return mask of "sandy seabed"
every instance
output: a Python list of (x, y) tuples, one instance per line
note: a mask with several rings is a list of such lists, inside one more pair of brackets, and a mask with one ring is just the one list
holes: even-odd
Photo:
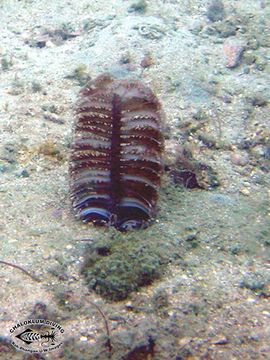
[[(0, 215), (1, 261), (19, 265), (41, 281), (36, 280), (19, 269), (0, 263), (0, 359), (8, 359), (176, 359), (266, 359), (270, 357), (269, 256), (270, 237), (269, 208), (269, 79), (269, 35), (270, 1), (232, 1), (214, 2), (204, 0), (138, 1), (67, 1), (17, 1), (1, 0), (0, 5)], [(77, 222), (70, 207), (68, 181), (68, 156), (74, 119), (73, 110), (79, 90), (88, 80), (108, 71), (117, 76), (132, 76), (148, 84), (161, 101), (166, 118), (165, 174), (159, 202), (159, 211), (153, 225), (144, 231), (138, 232), (138, 243), (155, 238), (169, 247), (169, 258), (159, 277), (149, 285), (132, 292), (123, 301), (111, 301), (89, 289), (81, 272), (88, 244), (84, 239), (109, 241), (117, 236), (128, 242), (128, 234), (117, 234), (111, 229), (99, 229)], [(9, 343), (13, 340), (9, 330), (15, 323), (32, 318), (44, 318), (56, 321), (65, 329), (62, 347), (56, 351), (35, 356), (18, 351)], [(206, 186), (198, 189), (186, 189), (171, 180), (171, 168), (178, 172), (177, 155), (182, 147), (188, 147), (195, 159), (208, 165), (217, 175), (219, 186), (209, 191)], [(103, 317), (93, 303), (101, 309), (110, 328), (110, 347), (107, 340)]]

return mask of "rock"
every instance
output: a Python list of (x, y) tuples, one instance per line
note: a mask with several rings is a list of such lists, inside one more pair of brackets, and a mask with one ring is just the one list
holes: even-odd
[(15, 173), (15, 175), (16, 177), (25, 178), (30, 176), (28, 171), (25, 169), (21, 169)]
[(169, 303), (169, 298), (167, 293), (165, 289), (158, 289), (154, 294), (152, 300), (154, 308), (157, 311), (165, 307), (168, 307)]
[(199, 140), (205, 145), (209, 148), (213, 148), (218, 147), (217, 142), (217, 141), (214, 136), (213, 136), (202, 131), (198, 131), (197, 133), (198, 137), (198, 141)]
[(248, 65), (251, 65), (255, 63), (256, 62), (256, 58), (257, 59), (255, 54), (249, 52), (245, 52), (243, 56), (243, 62)]
[(82, 306), (83, 302), (82, 294), (72, 290), (73, 289), (61, 289), (55, 294), (58, 301), (59, 306), (63, 307), (64, 308), (69, 311), (79, 310)]
[(150, 337), (147, 339), (145, 339), (139, 343), (134, 347), (127, 353), (121, 358), (124, 360), (131, 360), (148, 359), (152, 359), (154, 355), (154, 349), (155, 343), (154, 338)]
[(185, 240), (190, 242), (196, 240), (197, 238), (197, 234), (193, 233), (195, 234), (189, 234), (186, 238)]
[(30, 41), (30, 46), (33, 47), (42, 48), (46, 47), (46, 43), (47, 41), (46, 37), (42, 36), (44, 37), (41, 37), (32, 41), (31, 43)]
[(163, 246), (156, 241), (154, 243), (150, 240), (146, 242), (139, 243), (137, 236), (131, 233), (128, 238), (131, 239), (119, 247), (119, 239), (120, 235), (115, 236), (114, 240), (106, 245), (102, 239), (90, 245), (85, 253), (85, 260), (82, 268), (82, 272), (86, 278), (86, 281), (90, 289), (95, 291), (98, 294), (107, 299), (116, 301), (126, 299), (129, 294), (133, 291), (137, 291), (139, 287), (151, 284), (153, 281), (161, 276), (163, 270), (163, 266), (168, 262), (167, 253)]
[(223, 45), (223, 51), (225, 58), (225, 66), (228, 68), (234, 68), (238, 66), (240, 64), (244, 50), (244, 46), (240, 44), (236, 43), (229, 42), (225, 42)]
[(147, 68), (149, 67), (153, 64), (153, 60), (151, 56), (149, 55), (145, 55), (141, 61), (140, 66), (143, 68)]
[(39, 92), (43, 89), (42, 88), (41, 84), (37, 81), (33, 80), (35, 81), (32, 81), (31, 86), (31, 88), (34, 93)]
[(10, 164), (12, 164), (16, 163), (16, 159), (18, 154), (18, 148), (16, 144), (10, 143), (8, 143), (4, 145), (2, 149), (0, 149), (0, 160), (1, 160)]
[(232, 19), (228, 19), (221, 22), (217, 22), (208, 26), (205, 27), (203, 33), (204, 33), (209, 36), (214, 35), (220, 38), (227, 38), (236, 35), (239, 24), (237, 22), (234, 18), (230, 18)]
[(86, 65), (82, 63), (83, 64), (80, 64), (73, 69), (71, 73), (65, 76), (68, 80), (69, 79), (77, 81), (80, 86), (84, 86), (91, 78), (88, 72), (87, 66)]
[(51, 214), (53, 218), (57, 219), (61, 219), (63, 214), (63, 213), (62, 209), (57, 209), (57, 208), (53, 210), (52, 210)]
[(134, 29), (139, 31), (138, 32), (141, 36), (151, 40), (156, 40), (160, 39), (165, 35), (166, 31), (164, 27), (164, 26), (154, 23), (142, 23), (142, 24), (134, 26)]
[(270, 159), (270, 146), (266, 146), (264, 150), (264, 155), (263, 153), (264, 157), (264, 158), (269, 159)]
[(59, 117), (58, 115), (46, 112), (44, 112), (43, 116), (45, 120), (50, 121), (56, 124), (60, 124), (61, 125), (65, 123), (65, 120)]
[(266, 279), (261, 275), (263, 274), (255, 273), (248, 273), (244, 275), (239, 284), (240, 288), (246, 288), (255, 291), (261, 290), (265, 287), (266, 283)]
[(250, 193), (249, 189), (245, 188), (241, 188), (239, 191), (242, 195), (249, 196), (250, 194)]
[(30, 314), (29, 315), (29, 319), (42, 319), (47, 320), (51, 314), (49, 314), (47, 305), (41, 301), (39, 302), (40, 301), (36, 302)]
[(262, 107), (267, 105), (268, 101), (268, 100), (265, 95), (258, 93), (256, 93), (252, 95), (247, 97), (246, 99), (248, 103), (249, 103), (253, 106)]
[(8, 171), (9, 169), (9, 167), (3, 164), (0, 164), (0, 173), (4, 173)]
[(196, 19), (192, 21), (191, 22), (189, 28), (189, 30), (192, 34), (197, 35), (202, 31), (204, 24), (201, 20)]
[(255, 184), (259, 184), (261, 185), (265, 183), (265, 181), (263, 175), (259, 173), (253, 173), (250, 177), (250, 179), (251, 183)]
[(207, 9), (206, 15), (209, 20), (213, 22), (220, 21), (224, 19), (225, 15), (224, 6), (221, 0), (213, 0), (210, 4)]
[(137, 12), (142, 14), (146, 12), (147, 6), (147, 4), (145, 0), (139, 0), (134, 3), (129, 7), (128, 12)]
[(4, 72), (5, 71), (9, 70), (12, 66), (13, 65), (12, 58), (2, 57), (1, 62), (1, 68)]
[(56, 143), (49, 139), (41, 143), (40, 143), (37, 149), (37, 153), (41, 155), (59, 159), (60, 161), (62, 158), (61, 152)]
[(243, 153), (235, 152), (231, 154), (231, 162), (235, 165), (239, 166), (243, 166), (247, 165), (249, 161), (249, 157), (247, 153)]
[(80, 35), (81, 33), (78, 29), (76, 32), (70, 24), (66, 24), (64, 23), (59, 29), (41, 28), (40, 33), (40, 34), (28, 37), (26, 36), (24, 40), (25, 40), (26, 45), (27, 43), (30, 47), (43, 48), (49, 46), (47, 47), (52, 47), (56, 45), (60, 45), (65, 41), (71, 38), (73, 38)]
[(125, 305), (126, 309), (129, 310), (133, 310), (134, 308), (134, 306), (132, 302), (130, 301), (128, 301)]
[(119, 60), (119, 63), (125, 65), (131, 63), (132, 58), (131, 57), (130, 53), (126, 53), (124, 54), (123, 54)]
[(181, 185), (187, 188), (192, 189), (196, 188), (211, 189), (219, 185), (216, 172), (210, 167), (212, 166), (200, 162), (194, 159), (191, 151), (187, 148), (182, 147), (178, 147), (177, 150), (178, 150), (176, 158), (175, 163), (170, 166), (168, 165), (169, 174), (172, 180), (176, 184)]
[(212, 343), (216, 345), (224, 345), (228, 343), (228, 340), (226, 336), (222, 335), (220, 335), (213, 339)]

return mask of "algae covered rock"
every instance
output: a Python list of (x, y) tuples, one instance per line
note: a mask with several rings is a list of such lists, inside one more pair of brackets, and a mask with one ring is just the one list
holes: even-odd
[(164, 265), (169, 262), (169, 257), (168, 248), (164, 245), (160, 239), (156, 239), (149, 236), (149, 232), (143, 234), (138, 231), (128, 235), (118, 234), (111, 240), (100, 240), (88, 247), (86, 256), (82, 272), (85, 276), (88, 287), (102, 296), (111, 300), (121, 300), (126, 298), (130, 292), (137, 290), (142, 286), (150, 284), (162, 274)]

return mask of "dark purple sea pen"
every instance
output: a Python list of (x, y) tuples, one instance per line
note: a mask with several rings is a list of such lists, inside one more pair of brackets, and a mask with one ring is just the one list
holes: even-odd
[(76, 112), (76, 120), (72, 145), (70, 167), (70, 181), (72, 205), (78, 217), (85, 222), (91, 222), (97, 225), (112, 225), (123, 231), (135, 228), (146, 227), (156, 213), (156, 205), (162, 172), (163, 171), (162, 160), (163, 142), (161, 112), (160, 103), (150, 89), (140, 81), (127, 79), (119, 80), (105, 73), (89, 83), (81, 90)]

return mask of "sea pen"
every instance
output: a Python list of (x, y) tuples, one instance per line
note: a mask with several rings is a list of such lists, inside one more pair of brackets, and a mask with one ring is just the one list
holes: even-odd
[(122, 231), (145, 227), (150, 223), (156, 213), (156, 206), (161, 178), (163, 170), (162, 155), (164, 140), (162, 132), (162, 123), (161, 106), (158, 100), (151, 90), (140, 81), (131, 79), (117, 79), (109, 74), (103, 74), (95, 80), (88, 83), (81, 91), (76, 110), (76, 118), (71, 149), (70, 168), (70, 184), (72, 205), (78, 217), (85, 222), (91, 222), (97, 225), (111, 225)]

